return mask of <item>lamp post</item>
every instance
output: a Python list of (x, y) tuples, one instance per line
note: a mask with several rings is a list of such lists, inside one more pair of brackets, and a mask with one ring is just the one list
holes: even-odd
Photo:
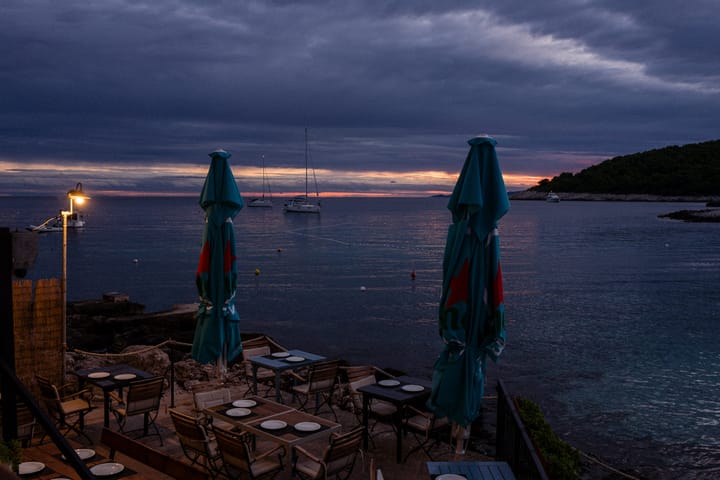
[(74, 215), (74, 203), (81, 205), (86, 200), (90, 198), (84, 194), (81, 183), (77, 183), (75, 188), (67, 192), (67, 196), (69, 200), (69, 211), (61, 211), (63, 222), (62, 257), (62, 271), (61, 284), (62, 306), (62, 361), (63, 383), (65, 374), (65, 354), (67, 350), (67, 230), (68, 218)]

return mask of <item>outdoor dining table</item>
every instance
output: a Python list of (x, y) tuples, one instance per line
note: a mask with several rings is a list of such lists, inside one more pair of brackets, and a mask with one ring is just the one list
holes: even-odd
[(453, 475), (459, 475), (468, 480), (515, 480), (515, 477), (508, 463), (499, 461), (467, 461), (465, 462), (427, 462), (426, 465), (431, 480), (443, 480), (442, 476), (446, 474), (448, 479)]
[(363, 395), (363, 423), (364, 427), (363, 448), (367, 451), (369, 434), (368, 430), (369, 410), (370, 401), (374, 398), (389, 402), (396, 406), (397, 410), (393, 416), (396, 438), (396, 462), (401, 463), (402, 453), (402, 413), (405, 406), (421, 404), (428, 398), (431, 392), (432, 385), (430, 380), (406, 376), (401, 376), (394, 379), (399, 383), (395, 385), (385, 385), (378, 383), (362, 386), (357, 389)]
[(109, 428), (110, 398), (110, 392), (116, 390), (122, 395), (122, 389), (126, 386), (133, 380), (149, 378), (153, 377), (153, 374), (125, 364), (118, 364), (116, 365), (89, 368), (77, 370), (74, 373), (78, 378), (80, 388), (83, 388), (85, 384), (90, 384), (101, 389), (103, 393), (104, 411), (104, 426)]
[[(312, 441), (328, 436), (341, 428), (340, 424), (296, 409), (259, 396), (252, 396), (241, 399), (242, 401), (250, 400), (256, 404), (246, 408), (252, 413), (242, 416), (234, 416), (229, 414), (231, 409), (236, 408), (237, 400), (226, 404), (207, 408), (203, 411), (213, 417), (238, 427), (255, 435), (275, 442), (283, 446), (289, 459), (294, 453), (292, 446)], [(275, 421), (271, 427), (267, 426), (266, 421)], [(288, 463), (288, 467), (292, 466), (292, 461)], [(311, 429), (304, 428), (312, 425)]]
[[(111, 460), (108, 449), (103, 445), (98, 444), (90, 447), (85, 447), (72, 440), (67, 441), (74, 448), (79, 448), (78, 452), (81, 458), (92, 472), (93, 467), (101, 469), (97, 471), (97, 477), (107, 476), (115, 480), (131, 480), (148, 478), (148, 468), (135, 460), (123, 456), (122, 461)], [(21, 478), (31, 480), (45, 480), (63, 478), (79, 478), (77, 473), (72, 466), (64, 457), (53, 442), (37, 444), (25, 449), (23, 453), (23, 461), (28, 463), (25, 468), (30, 468), (33, 473), (23, 474)]]
[(289, 350), (286, 352), (276, 352), (266, 355), (250, 357), (249, 360), (251, 364), (253, 372), (253, 391), (257, 393), (257, 372), (260, 367), (265, 368), (273, 371), (275, 375), (274, 382), (274, 386), (276, 394), (276, 399), (279, 403), (283, 403), (280, 387), (283, 372), (300, 368), (307, 367), (315, 363), (325, 360), (325, 357), (300, 350)]

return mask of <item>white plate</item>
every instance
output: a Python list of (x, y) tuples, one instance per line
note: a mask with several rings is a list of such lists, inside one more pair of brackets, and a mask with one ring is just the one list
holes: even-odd
[(64, 477), (55, 477), (50, 480), (71, 480), (70, 478)]
[(110, 376), (109, 372), (102, 371), (100, 372), (95, 372), (88, 374), (88, 378), (97, 379), (105, 378)]
[(86, 460), (92, 458), (95, 454), (96, 452), (92, 449), (75, 449), (76, 452), (81, 460)]
[(424, 390), (424, 387), (420, 385), (410, 384), (406, 384), (408, 385), (404, 385), (400, 388), (404, 391), (409, 392), (419, 392)]
[(285, 428), (287, 425), (287, 423), (283, 421), (279, 420), (266, 420), (266, 421), (261, 422), (260, 427), (268, 430), (277, 430)]
[(316, 431), (321, 429), (321, 425), (317, 423), (313, 422), (300, 422), (296, 424), (293, 427), (299, 431), (306, 432), (311, 432)]
[(232, 402), (232, 405), (235, 407), (249, 408), (253, 407), (257, 405), (257, 403), (255, 400), (247, 399), (241, 399)]
[(250, 415), (252, 413), (249, 409), (245, 408), (233, 408), (229, 409), (225, 412), (228, 416), (235, 417), (242, 417)]
[(444, 474), (437, 476), (435, 480), (466, 480), (466, 477), (462, 475), (449, 473), (450, 474)]
[(136, 375), (131, 373), (127, 373), (125, 374), (119, 374), (114, 376), (114, 379), (117, 380), (130, 380), (136, 378)]
[(109, 462), (95, 465), (90, 468), (91, 473), (97, 476), (108, 476), (115, 475), (123, 471), (125, 467), (121, 463)]
[(290, 356), (285, 359), (286, 361), (295, 363), (305, 361), (305, 359), (304, 357), (296, 356)]
[(31, 461), (25, 462), (20, 463), (18, 467), (18, 471), (19, 475), (28, 475), (36, 473), (41, 471), (45, 468), (45, 464), (40, 462)]
[(391, 379), (387, 379), (385, 380), (381, 380), (377, 382), (379, 386), (388, 387), (394, 387), (400, 385), (400, 381)]
[(276, 352), (272, 353), (272, 356), (278, 358), (290, 357), (289, 356), (291, 355), (287, 352), (283, 352)]
[[(95, 455), (95, 451), (91, 449), (75, 449), (75, 451), (80, 459), (82, 460), (86, 460), (91, 458)], [(64, 455), (60, 455), (63, 460), (66, 460), (66, 457)]]

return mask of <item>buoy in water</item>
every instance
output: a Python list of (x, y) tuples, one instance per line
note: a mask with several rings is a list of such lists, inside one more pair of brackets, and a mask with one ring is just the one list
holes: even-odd
[(261, 272), (260, 269), (256, 268), (254, 274), (257, 276), (259, 276)]
[(365, 286), (361, 286), (360, 289), (360, 290), (364, 292), (365, 290), (366, 292), (366, 288)]
[(415, 280), (416, 278), (416, 272), (413, 270), (410, 275), (412, 280)]
[(137, 264), (138, 262), (139, 264), (139, 260), (138, 258), (134, 258), (132, 261), (132, 262)]

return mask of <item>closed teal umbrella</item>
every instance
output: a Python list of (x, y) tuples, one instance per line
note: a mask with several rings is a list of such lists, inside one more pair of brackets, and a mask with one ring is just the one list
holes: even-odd
[(217, 360), (221, 375), (226, 370), (227, 360), (232, 360), (242, 352), (239, 323), (239, 317), (234, 304), (237, 282), (237, 272), (234, 225), (232, 220), (243, 207), (244, 203), (227, 160), (231, 155), (222, 149), (211, 153), (211, 164), (198, 202), (205, 212), (206, 221), (196, 279), (200, 300), (197, 323), (192, 348), (192, 357), (200, 363), (210, 363)]
[(432, 393), (427, 406), (439, 417), (446, 417), (457, 425), (467, 427), (478, 416), (483, 396), (486, 358), (497, 360), (505, 344), (504, 306), (497, 222), (509, 210), (509, 201), (495, 151), (496, 141), (488, 137), (477, 137), (468, 141), (470, 149), (447, 207), (452, 213), (452, 223), (449, 227), (443, 263), (443, 287), (439, 310), (439, 332), (445, 344), (434, 366)]

